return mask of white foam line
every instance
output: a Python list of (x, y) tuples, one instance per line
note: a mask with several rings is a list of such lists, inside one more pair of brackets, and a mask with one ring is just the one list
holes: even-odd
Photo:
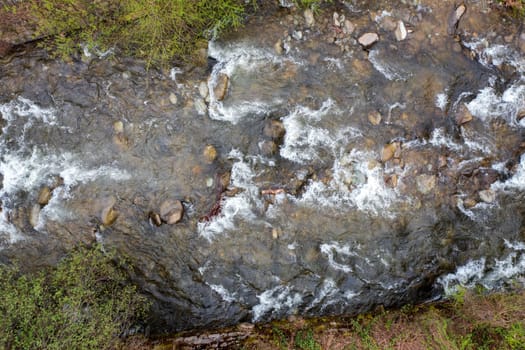
[(350, 245), (342, 245), (337, 242), (332, 242), (330, 243), (321, 244), (320, 249), (321, 253), (325, 255), (328, 259), (329, 264), (333, 269), (349, 273), (354, 270), (348, 265), (343, 264), (335, 261), (335, 254), (341, 257), (346, 258), (359, 256), (354, 251)]
[(272, 315), (283, 310), (290, 312), (302, 303), (302, 296), (298, 293), (293, 293), (289, 286), (283, 286), (279, 285), (258, 295), (259, 303), (252, 308), (253, 316), (253, 321), (256, 322), (269, 313)]

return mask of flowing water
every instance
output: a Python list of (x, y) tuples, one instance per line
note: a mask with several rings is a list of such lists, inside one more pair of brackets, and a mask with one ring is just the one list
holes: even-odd
[[(6, 60), (0, 67), (2, 133), (0, 137), (0, 171), (2, 175), (0, 233), (2, 260), (21, 259), (29, 268), (52, 263), (75, 244), (96, 242), (130, 256), (135, 265), (134, 278), (148, 295), (154, 297), (157, 330), (220, 326), (245, 321), (265, 321), (293, 314), (310, 315), (357, 313), (379, 305), (392, 306), (438, 298), (462, 285), (501, 288), (524, 283), (525, 263), (524, 207), (525, 167), (523, 121), (519, 119), (525, 108), (525, 59), (517, 46), (488, 29), (499, 17), (487, 15), (483, 25), (475, 21), (482, 9), (474, 2), (460, 25), (461, 41), (447, 35), (447, 18), (453, 3), (437, 6), (420, 2), (415, 5), (386, 1), (366, 3), (346, 1), (337, 10), (357, 26), (351, 36), (332, 24), (332, 10), (318, 16), (315, 28), (308, 28), (301, 13), (280, 9), (270, 18), (255, 19), (232, 39), (209, 44), (210, 66), (193, 70), (175, 69), (165, 73), (145, 70), (140, 62), (91, 54), (69, 63), (49, 59), (36, 49)], [(156, 226), (150, 216), (167, 200), (182, 200), (186, 212), (179, 224)], [(386, 20), (403, 20), (413, 31), (406, 40), (397, 42)], [(366, 31), (379, 31), (380, 41), (366, 52), (354, 39)], [(223, 101), (213, 89), (224, 73), (229, 77), (228, 92)], [(103, 214), (111, 206), (119, 213), (115, 223), (103, 225)], [(207, 145), (214, 145), (219, 157), (211, 162), (203, 153)], [(37, 204), (43, 187), (52, 191), (48, 204)], [(472, 121), (457, 123), (461, 116), (472, 114)], [(276, 52), (274, 45), (280, 39), (282, 52)]]

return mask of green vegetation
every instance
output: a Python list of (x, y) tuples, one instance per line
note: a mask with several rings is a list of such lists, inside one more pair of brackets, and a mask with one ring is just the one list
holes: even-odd
[(103, 349), (116, 347), (120, 341), (119, 336), (127, 332), (140, 318), (144, 317), (149, 307), (149, 302), (137, 293), (136, 288), (128, 283), (123, 269), (125, 261), (116, 261), (113, 254), (106, 254), (98, 247), (77, 249), (64, 259), (55, 267), (36, 273), (22, 273), (17, 268), (4, 266), (0, 268), (0, 315), (0, 349)]
[[(202, 40), (216, 37), (224, 31), (239, 27), (242, 23), (247, 6), (244, 0), (198, 0), (194, 1), (180, 0), (130, 0), (126, 1), (106, 0), (32, 0), (32, 12), (37, 22), (39, 36), (50, 36), (46, 44), (54, 48), (54, 53), (66, 58), (79, 49), (81, 43), (92, 49), (94, 48), (104, 51), (111, 47), (118, 47), (127, 53), (147, 60), (149, 64), (166, 64), (177, 58), (191, 59), (196, 48)], [(253, 1), (250, 6), (255, 6)]]
[(445, 349), (450, 350), (505, 349), (512, 350), (525, 349), (525, 291), (512, 294), (500, 294), (486, 295), (484, 291), (471, 292), (461, 288), (456, 295), (448, 301), (436, 304), (419, 306), (406, 306), (399, 310), (380, 310), (372, 314), (366, 314), (351, 318), (321, 318), (309, 320), (297, 318), (292, 322), (277, 321), (271, 324), (259, 326), (255, 334), (246, 340), (243, 349), (281, 349), (285, 350), (358, 349), (374, 350), (393, 349)]
[(525, 15), (525, 0), (497, 0), (497, 2), (503, 5), (511, 11), (515, 16), (520, 17), (524, 17)]
[[(129, 55), (147, 60), (148, 65), (167, 65), (174, 60), (191, 60), (200, 59), (198, 49), (206, 45), (206, 40), (216, 38), (225, 32), (238, 28), (242, 25), (247, 13), (257, 9), (257, 0), (154, 0), (129, 0), (125, 1), (109, 0), (30, 0), (31, 10), (38, 29), (36, 36), (46, 38), (44, 45), (52, 49), (52, 53), (65, 59), (80, 51), (80, 44), (92, 50), (105, 51), (115, 46)], [(323, 3), (333, 2), (330, 0), (293, 0), (296, 6), (317, 11)]]

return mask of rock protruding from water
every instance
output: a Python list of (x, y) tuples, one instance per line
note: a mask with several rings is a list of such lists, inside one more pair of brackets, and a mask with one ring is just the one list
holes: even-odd
[(113, 224), (116, 220), (118, 217), (118, 212), (115, 210), (114, 206), (116, 202), (114, 198), (110, 198), (107, 202), (103, 209), (102, 209), (100, 217), (101, 221), (104, 226), (109, 226)]
[(466, 11), (466, 5), (462, 3), (453, 10), (450, 14), (448, 20), (448, 24), (447, 33), (450, 35), (455, 35), (458, 27), (459, 22), (462, 17)]
[(458, 109), (455, 116), (455, 120), (457, 125), (462, 125), (472, 121), (473, 117), (472, 115), (466, 106), (467, 105), (462, 104)]
[(493, 203), (496, 199), (496, 194), (493, 190), (489, 189), (487, 190), (483, 190), (478, 193), (481, 200), (486, 203)]
[(395, 157), (398, 158), (399, 155), (401, 150), (400, 149), (400, 143), (398, 142), (394, 142), (387, 144), (383, 149), (381, 155), (381, 160), (383, 163), (388, 161)]
[(377, 33), (370, 32), (364, 34), (358, 38), (358, 41), (361, 46), (366, 49), (369, 48), (376, 43), (379, 39), (379, 37)]
[(213, 88), (214, 94), (217, 101), (223, 101), (226, 96), (228, 88), (229, 83), (229, 79), (228, 75), (222, 73), (218, 75), (217, 79)]
[(39, 205), (44, 206), (48, 204), (52, 196), (52, 191), (49, 187), (45, 186), (40, 190), (37, 201)]
[(406, 39), (407, 35), (407, 31), (403, 21), (402, 22), (401, 20), (397, 22), (397, 26), (395, 32), (395, 36), (397, 41), (401, 41)]
[(264, 131), (263, 131), (265, 136), (274, 140), (279, 140), (283, 138), (286, 132), (284, 125), (281, 121), (277, 120), (272, 120), (267, 123), (266, 123), (264, 127)]
[(165, 200), (160, 206), (160, 218), (165, 222), (170, 225), (178, 223), (182, 219), (184, 211), (184, 208), (181, 201), (177, 200)]

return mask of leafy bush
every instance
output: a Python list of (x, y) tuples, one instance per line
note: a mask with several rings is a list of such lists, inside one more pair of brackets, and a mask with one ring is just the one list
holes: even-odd
[(103, 50), (116, 46), (135, 56), (147, 59), (148, 63), (161, 64), (165, 65), (175, 58), (190, 58), (198, 43), (204, 39), (215, 38), (226, 30), (237, 28), (242, 24), (247, 4), (242, 0), (130, 0), (124, 1), (108, 0), (32, 0), (32, 12), (38, 24), (38, 36), (49, 36), (57, 54), (66, 57), (79, 48), (79, 43), (84, 43), (89, 48), (96, 48)]
[(4, 266), (0, 268), (0, 315), (0, 349), (101, 349), (113, 347), (118, 344), (120, 335), (129, 330), (137, 320), (146, 314), (149, 304), (144, 297), (138, 294), (135, 287), (129, 284), (122, 268), (123, 261), (116, 263), (113, 254), (104, 254), (99, 247), (94, 248), (79, 248), (68, 256), (54, 268), (31, 274), (22, 274), (18, 268)]

